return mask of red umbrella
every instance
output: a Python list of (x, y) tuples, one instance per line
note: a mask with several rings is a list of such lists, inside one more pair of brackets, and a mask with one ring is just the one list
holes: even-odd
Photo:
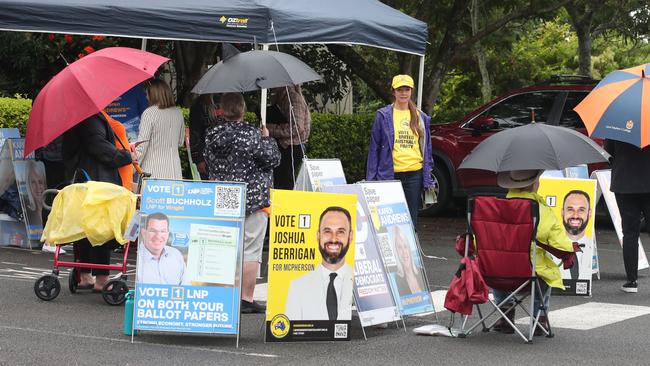
[(37, 96), (28, 120), (25, 147), (25, 156), (38, 148), (46, 145), (80, 122), (103, 109), (118, 97), (139, 83), (152, 77), (160, 65), (169, 59), (149, 52), (123, 47), (111, 47), (94, 52), (69, 65), (50, 80)]

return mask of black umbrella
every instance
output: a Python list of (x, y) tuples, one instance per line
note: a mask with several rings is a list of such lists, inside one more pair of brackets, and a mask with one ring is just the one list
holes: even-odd
[(192, 90), (193, 93), (200, 94), (231, 92), (241, 92), (293, 85), (321, 79), (321, 76), (302, 61), (290, 55), (281, 52), (255, 50), (238, 54), (226, 59), (211, 67)]
[(562, 127), (548, 125), (541, 123), (530, 123), (530, 124), (510, 129), (497, 133), (482, 142), (463, 160), (458, 169), (478, 169), (496, 172), (534, 169), (557, 170), (582, 164), (608, 161), (610, 155), (591, 139), (584, 135), (574, 130)]

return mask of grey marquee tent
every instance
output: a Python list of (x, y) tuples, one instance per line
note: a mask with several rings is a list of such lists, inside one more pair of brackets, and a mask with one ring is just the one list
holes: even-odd
[(252, 43), (255, 37), (258, 43), (274, 43), (274, 32), (279, 43), (343, 43), (358, 44), (384, 48), (420, 55), (424, 54), (427, 37), (426, 24), (374, 0), (183, 0), (0, 0), (0, 29), (14, 31), (109, 35), (143, 38), (152, 38), (182, 40), (240, 42)]
[(138, 0), (0, 0), (0, 30), (31, 32), (45, 32), (178, 40), (255, 43), (266, 45), (277, 43), (283, 44), (332, 43), (365, 45), (414, 54), (421, 56), (418, 99), (420, 105), (425, 50), (428, 36), (426, 24), (375, 0)]

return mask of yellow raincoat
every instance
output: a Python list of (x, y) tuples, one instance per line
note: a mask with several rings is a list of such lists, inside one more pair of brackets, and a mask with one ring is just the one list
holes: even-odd
[[(573, 252), (573, 247), (572, 242), (568, 237), (562, 224), (557, 218), (551, 208), (547, 206), (543, 197), (536, 193), (517, 189), (510, 189), (507, 194), (507, 198), (522, 198), (534, 200), (538, 203), (540, 216), (537, 230), (536, 239), (540, 242), (563, 251)], [(558, 267), (544, 249), (536, 247), (536, 272), (549, 286), (564, 289), (561, 273)]]
[(69, 243), (86, 237), (94, 247), (100, 245), (114, 238), (121, 244), (128, 242), (123, 235), (136, 209), (136, 196), (128, 190), (118, 185), (102, 182), (90, 181), (85, 183), (69, 185), (61, 190), (56, 196), (53, 202), (52, 209), (40, 240), (56, 244)]

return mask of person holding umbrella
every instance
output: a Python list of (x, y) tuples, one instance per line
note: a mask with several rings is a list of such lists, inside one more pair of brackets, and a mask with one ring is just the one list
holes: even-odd
[(243, 121), (246, 110), (246, 106), (242, 93), (224, 93), (221, 98), (221, 106), (224, 112), (225, 122), (212, 127), (207, 133), (204, 154), (210, 178), (219, 181), (246, 182), (246, 213), (244, 231), (244, 262), (242, 280), (241, 313), (263, 313), (266, 308), (253, 300), (257, 273), (262, 257), (263, 242), (268, 222), (267, 214), (263, 209), (270, 205), (269, 196), (272, 180), (273, 168), (280, 163), (280, 154), (276, 141), (270, 137), (268, 130), (264, 127), (260, 129)]
[[(110, 47), (92, 53), (72, 63), (51, 79), (39, 93), (34, 102), (27, 125), (24, 154), (26, 157), (33, 151), (48, 144), (63, 134), (63, 156), (66, 180), (70, 182), (81, 169), (93, 180), (121, 185), (122, 181), (118, 171), (119, 167), (137, 162), (136, 155), (128, 150), (119, 150), (116, 146), (115, 133), (101, 113), (112, 101), (137, 84), (152, 77), (160, 65), (169, 59), (152, 53), (125, 47)], [(80, 242), (80, 260), (87, 263), (109, 264), (111, 251), (111, 242), (94, 248), (86, 238)], [(108, 279), (108, 270), (96, 270), (96, 282), (92, 277), (89, 269), (81, 269), (81, 280), (78, 288), (90, 288), (100, 293)]]
[[(83, 170), (93, 180), (122, 185), (122, 181), (118, 169), (123, 166), (137, 162), (137, 158), (134, 152), (127, 150), (121, 150), (116, 147), (114, 133), (108, 122), (100, 112), (89, 117), (64, 133), (63, 142), (63, 153), (66, 177), (67, 181), (73, 181), (79, 170)], [(80, 249), (79, 254), (81, 262), (103, 264), (110, 264), (111, 251), (116, 244), (114, 240), (99, 246), (92, 246), (87, 239), (82, 239), (78, 244)], [(96, 278), (94, 281), (90, 269), (81, 268), (79, 288), (93, 288), (93, 292), (101, 292), (108, 280), (109, 270), (93, 269)]]
[(309, 138), (311, 127), (311, 115), (300, 85), (293, 85), (272, 89), (271, 104), (277, 112), (277, 120), (269, 122), (267, 126), (271, 137), (275, 138), (279, 146), (281, 155), (281, 163), (274, 170), (274, 189), (293, 189), (295, 184), (295, 178), (304, 157), (304, 145)]
[(412, 90), (414, 86), (414, 82), (410, 75), (396, 75), (392, 80), (392, 92), (395, 102), (378, 110), (372, 128), (367, 163), (366, 179), (370, 181), (395, 179), (401, 181), (412, 220), (413, 226), (416, 227), (418, 212), (421, 206), (421, 195), (424, 190), (434, 186), (431, 175), (432, 159), (430, 140), (430, 117), (418, 110), (411, 99)]
[[(546, 205), (545, 198), (536, 193), (539, 186), (539, 178), (544, 170), (531, 169), (527, 170), (504, 171), (497, 174), (497, 182), (500, 187), (508, 189), (507, 198), (523, 198), (537, 201), (539, 208), (539, 221), (536, 234), (536, 240), (550, 250), (555, 249), (568, 254), (563, 258), (565, 269), (573, 266), (573, 244), (566, 234), (563, 224), (559, 221), (550, 207)], [(546, 250), (538, 245), (536, 259), (536, 273), (543, 281), (538, 282), (544, 295), (549, 286), (557, 288), (564, 289), (562, 276), (558, 267), (548, 255)], [(493, 329), (508, 334), (514, 333), (514, 329), (502, 318), (495, 323)], [(493, 289), (495, 300), (498, 304), (506, 299), (509, 293), (504, 291)], [(548, 318), (540, 315), (539, 322), (548, 330)], [(536, 316), (542, 300), (536, 297), (535, 302)], [(515, 312), (513, 308), (507, 315), (512, 322), (515, 318)], [(543, 300), (548, 313), (550, 293)], [(538, 336), (543, 334), (542, 329), (536, 328), (534, 335)]]
[(614, 71), (607, 75), (596, 86), (574, 109), (580, 116), (590, 136), (605, 138), (605, 149), (613, 156), (610, 189), (615, 195), (620, 214), (623, 234), (623, 255), (627, 281), (620, 289), (626, 293), (637, 293), (638, 245), (641, 212), (645, 214), (647, 224), (650, 211), (650, 140), (650, 104), (647, 97), (650, 92), (650, 63)]
[(650, 217), (650, 145), (642, 149), (628, 143), (607, 139), (603, 147), (614, 157), (611, 161), (612, 166), (610, 191), (614, 192), (618, 208), (620, 213), (623, 236), (623, 258), (627, 281), (621, 286), (621, 290), (627, 293), (636, 293), (638, 289), (637, 281), (638, 267), (638, 243), (641, 225), (641, 213), (645, 215), (647, 227)]

